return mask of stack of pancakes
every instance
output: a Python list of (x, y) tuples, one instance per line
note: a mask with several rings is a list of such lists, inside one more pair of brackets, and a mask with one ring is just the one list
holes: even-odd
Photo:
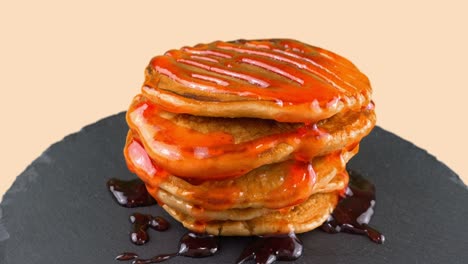
[(167, 212), (190, 230), (218, 235), (255, 235), (309, 231), (321, 225), (330, 215), (348, 184), (348, 175), (345, 169), (347, 161), (357, 153), (360, 140), (369, 133), (376, 123), (369, 81), (351, 62), (329, 51), (293, 40), (271, 39), (267, 40), (241, 40), (230, 42), (215, 42), (169, 51), (164, 55), (153, 58), (146, 70), (146, 77), (141, 94), (135, 97), (127, 113), (127, 121), (130, 127), (124, 152), (128, 167), (144, 181), (149, 192)]

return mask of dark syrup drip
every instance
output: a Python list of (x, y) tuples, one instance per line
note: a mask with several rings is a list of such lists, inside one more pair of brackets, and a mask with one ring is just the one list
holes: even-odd
[(346, 232), (356, 234), (365, 235), (375, 242), (381, 244), (385, 242), (385, 237), (378, 231), (368, 225), (369, 222), (374, 212), (375, 200), (375, 186), (370, 182), (354, 171), (349, 171), (349, 184), (344, 197), (339, 203), (327, 221), (322, 226), (322, 230), (328, 233)]
[(135, 253), (129, 252), (125, 252), (121, 254), (115, 258), (116, 260), (123, 261), (133, 260), (138, 258), (138, 255)]
[(147, 192), (145, 185), (140, 179), (136, 179), (128, 181), (121, 180), (115, 179), (110, 179), (107, 183), (108, 189), (113, 195), (115, 199), (121, 206), (130, 208), (135, 207), (149, 206), (157, 203), (152, 196)]
[(149, 241), (149, 236), (147, 232), (148, 228), (151, 228), (157, 231), (164, 231), (168, 229), (170, 225), (168, 221), (163, 218), (159, 216), (153, 217), (155, 216), (144, 214), (139, 213), (135, 213), (130, 216), (130, 221), (133, 225), (132, 231), (130, 235), (131, 240), (133, 244), (139, 245), (143, 245)]
[(303, 247), (301, 240), (293, 233), (287, 235), (271, 236), (259, 236), (253, 243), (246, 247), (238, 259), (236, 263), (241, 264), (253, 259), (258, 264), (269, 264), (277, 261), (292, 261), (298, 259), (302, 255)]
[(214, 255), (218, 251), (219, 247), (218, 241), (218, 237), (212, 235), (204, 234), (200, 234), (189, 232), (184, 235), (180, 240), (179, 245), (179, 249), (177, 253), (166, 254), (158, 255), (149, 259), (140, 259), (137, 254), (133, 253), (124, 253), (116, 257), (116, 260), (125, 261), (129, 260), (133, 260), (132, 264), (145, 264), (158, 263), (169, 259), (176, 256), (182, 256), (186, 257), (199, 258), (208, 257)]

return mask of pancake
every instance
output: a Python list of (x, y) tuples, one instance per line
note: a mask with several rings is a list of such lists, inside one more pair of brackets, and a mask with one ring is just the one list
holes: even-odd
[(130, 131), (124, 153), (129, 168), (139, 176), (145, 183), (151, 195), (164, 204), (169, 204), (173, 207), (185, 205), (178, 208), (186, 213), (190, 210), (199, 215), (200, 218), (213, 219), (214, 214), (220, 216), (220, 211), (224, 211), (225, 215), (231, 214), (228, 210), (233, 209), (255, 208), (260, 209), (278, 209), (301, 203), (314, 193), (335, 191), (344, 189), (347, 183), (342, 177), (337, 176), (338, 172), (344, 170), (346, 162), (357, 152), (357, 147), (352, 150), (316, 158), (310, 163), (305, 163), (294, 161), (289, 161), (273, 164), (265, 165), (237, 178), (219, 181), (206, 181), (196, 184), (191, 183), (172, 175), (153, 165), (149, 157), (138, 141), (134, 140)]
[(182, 213), (164, 204), (163, 208), (173, 217), (180, 222), (187, 228), (195, 232), (205, 233), (224, 236), (244, 236), (273, 234), (302, 233), (312, 230), (319, 226), (326, 221), (338, 202), (339, 195), (336, 191), (335, 192), (319, 193), (312, 195), (309, 199), (285, 212), (280, 210), (276, 210), (269, 213), (250, 220), (242, 221), (234, 221), (230, 220), (224, 221), (213, 221), (201, 222), (190, 216)]
[(367, 77), (363, 74), (349, 61), (335, 53), (294, 40), (284, 39), (267, 39), (265, 40), (242, 40), (231, 42), (218, 41), (169, 51), (161, 56), (153, 57), (146, 70), (146, 77), (142, 90), (143, 94), (168, 111), (175, 113), (185, 113), (202, 116), (223, 117), (244, 117), (270, 119), (282, 122), (315, 122), (328, 118), (341, 111), (352, 109), (356, 110), (370, 103), (371, 87)]
[(134, 98), (126, 115), (129, 131), (124, 152), (128, 167), (143, 180), (148, 191), (168, 213), (190, 230), (217, 235), (240, 236), (307, 232), (319, 226), (327, 219), (348, 185), (349, 177), (345, 169), (347, 163), (358, 151), (360, 140), (372, 131), (376, 121), (369, 80), (348, 60), (327, 50), (289, 39), (267, 39), (263, 40), (240, 40), (229, 42), (218, 41), (169, 51), (153, 58), (147, 67), (141, 93)]
[(332, 117), (313, 124), (289, 123), (280, 123), (272, 120), (245, 118), (226, 118), (204, 117), (166, 112), (143, 96), (136, 96), (127, 114), (127, 121), (134, 134), (138, 137), (155, 164), (161, 166), (170, 173), (182, 178), (194, 178), (202, 180), (219, 180), (237, 177), (263, 165), (276, 163), (291, 159), (298, 159), (304, 161), (310, 161), (314, 157), (329, 154), (351, 146), (355, 146), (375, 126), (375, 115), (372, 103), (359, 111), (349, 111), (337, 114)]
[[(199, 222), (222, 221), (243, 221), (250, 220), (277, 211), (287, 211), (292, 207), (301, 204), (311, 196), (305, 197), (305, 200), (292, 200), (294, 202), (286, 203), (282, 203), (284, 207), (273, 209), (265, 207), (254, 207), (234, 208), (222, 210), (211, 210), (204, 207), (196, 205), (190, 202), (183, 200), (176, 196), (169, 193), (162, 188), (158, 189), (152, 187), (148, 185), (148, 191), (157, 199), (160, 204), (167, 206), (176, 211), (191, 217)], [(347, 186), (348, 178), (341, 173), (334, 174), (333, 179), (327, 182), (322, 182), (322, 187), (314, 190), (312, 195), (319, 193), (337, 192), (342, 190)], [(284, 199), (291, 201), (286, 198)]]

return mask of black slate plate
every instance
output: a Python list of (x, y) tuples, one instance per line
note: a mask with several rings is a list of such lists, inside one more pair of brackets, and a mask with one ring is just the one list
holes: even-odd
[[(126, 168), (122, 153), (127, 127), (124, 118), (124, 112), (93, 124), (53, 145), (23, 172), (3, 198), (0, 209), (0, 263), (42, 264), (61, 263), (120, 263), (113, 260), (116, 255), (124, 251), (134, 251), (145, 257), (176, 251), (179, 238), (187, 231), (157, 206), (133, 209), (122, 208), (116, 204), (106, 189), (106, 181), (112, 177), (126, 179), (135, 178)], [(349, 163), (349, 168), (364, 174), (375, 183), (377, 190), (377, 207), (371, 224), (386, 235), (387, 241), (382, 245), (374, 244), (365, 237), (341, 233), (332, 235), (317, 230), (300, 235), (305, 247), (303, 256), (295, 263), (468, 263), (468, 190), (455, 173), (426, 152), (378, 127), (362, 142), (360, 153)], [(133, 246), (129, 240), (129, 225), (128, 216), (133, 212), (143, 212), (162, 215), (171, 220), (172, 227), (170, 231), (159, 233), (150, 229), (151, 241), (143, 246)], [(214, 257), (205, 259), (175, 258), (165, 263), (233, 263), (250, 238), (235, 238), (221, 239), (221, 251)]]

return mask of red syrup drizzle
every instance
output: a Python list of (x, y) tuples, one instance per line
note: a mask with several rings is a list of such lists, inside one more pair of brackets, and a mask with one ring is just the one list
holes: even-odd
[(348, 187), (346, 191), (345, 196), (338, 204), (329, 218), (321, 227), (325, 232), (330, 233), (349, 232), (347, 233), (365, 235), (374, 242), (381, 244), (386, 240), (383, 234), (368, 225), (373, 214), (376, 198), (374, 185), (359, 174), (353, 171), (348, 171), (350, 178)]
[(107, 183), (108, 188), (119, 205), (129, 208), (138, 207), (148, 206), (157, 204), (152, 196), (148, 193), (144, 183), (140, 179), (136, 179), (128, 181), (121, 180), (117, 179), (110, 179)]
[(177, 253), (164, 254), (158, 255), (148, 259), (143, 259), (139, 258), (137, 254), (129, 252), (124, 253), (116, 257), (116, 260), (123, 261), (133, 260), (131, 264), (145, 264), (158, 263), (169, 259), (178, 256), (190, 257), (195, 258), (199, 258), (208, 257), (213, 255), (217, 252), (219, 248), (218, 237), (212, 235), (189, 232), (184, 235), (180, 240), (179, 245), (179, 249)]

